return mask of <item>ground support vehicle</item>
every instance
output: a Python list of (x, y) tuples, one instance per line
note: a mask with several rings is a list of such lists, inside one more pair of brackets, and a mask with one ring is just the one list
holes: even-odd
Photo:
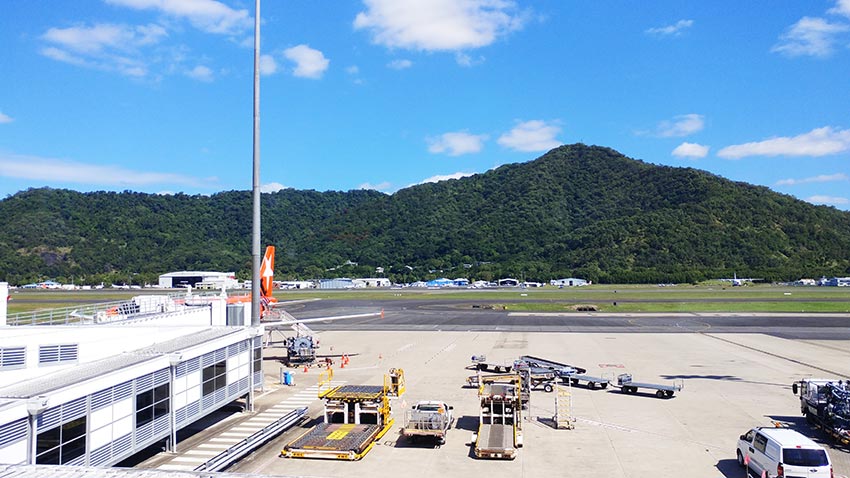
[(619, 374), (616, 383), (611, 385), (620, 388), (622, 393), (631, 394), (636, 394), (639, 389), (644, 389), (655, 390), (656, 397), (661, 398), (669, 398), (673, 397), (675, 392), (683, 389), (683, 383), (679, 382), (671, 385), (654, 384), (650, 383), (634, 382), (631, 374)]
[(576, 366), (554, 361), (548, 359), (527, 355), (519, 357), (519, 361), (525, 362), (534, 369), (547, 369), (561, 376), (578, 373), (579, 374), (584, 374), (587, 370), (581, 367)]
[(830, 459), (825, 449), (807, 437), (789, 428), (777, 427), (757, 427), (740, 436), (738, 441), (736, 453), (738, 464), (747, 469), (747, 476), (760, 476), (798, 478), (832, 478), (834, 473)]
[(404, 426), (401, 430), (401, 435), (412, 440), (423, 439), (431, 439), (435, 441), (437, 445), (445, 444), (447, 432), (452, 423), (452, 407), (441, 401), (420, 401), (410, 409), (405, 412)]
[(609, 378), (597, 377), (584, 374), (575, 373), (573, 374), (565, 374), (560, 376), (563, 383), (571, 382), (573, 386), (579, 385), (580, 382), (585, 382), (586, 387), (592, 389), (598, 387), (605, 389), (609, 384)]
[(507, 362), (499, 363), (497, 362), (487, 361), (486, 356), (484, 355), (473, 355), (471, 358), (472, 364), (468, 368), (481, 371), (499, 373), (510, 373), (513, 367), (513, 362)]
[(319, 397), (324, 400), (324, 418), (323, 422), (308, 430), (287, 444), (281, 452), (281, 456), (296, 458), (314, 458), (352, 460), (359, 460), (369, 452), (374, 445), (392, 426), (390, 397), (402, 395), (404, 388), (403, 370), (399, 369), (391, 369), (383, 386), (357, 385), (344, 385), (326, 390), (320, 390)]
[[(522, 392), (529, 392), (533, 389), (542, 389), (546, 392), (552, 392), (557, 379), (556, 372), (548, 368), (532, 366), (526, 361), (520, 359), (514, 362), (514, 370), (521, 375), (523, 383)], [(522, 402), (527, 402), (527, 399)]]
[(809, 424), (822, 429), (838, 443), (845, 445), (850, 445), (850, 381), (819, 379), (805, 379), (792, 384), (792, 391), (800, 397), (801, 412), (806, 418)]
[(474, 453), (477, 458), (515, 459), (518, 450), (522, 445), (522, 410), (520, 393), (521, 387), (521, 378), (519, 374), (506, 375), (481, 377), (481, 382), (478, 393), (480, 403), (479, 426), (478, 431), (472, 435), (471, 442), (474, 446)]

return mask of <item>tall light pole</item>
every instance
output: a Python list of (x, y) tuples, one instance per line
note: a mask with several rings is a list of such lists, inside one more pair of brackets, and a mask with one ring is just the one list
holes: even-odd
[(260, 87), (260, 0), (255, 0), (254, 47), (253, 119), (253, 219), (252, 242), (252, 280), (251, 323), (252, 327), (258, 327), (260, 323), (260, 278), (261, 220), (260, 163), (260, 127), (259, 123), (260, 107), (259, 99)]

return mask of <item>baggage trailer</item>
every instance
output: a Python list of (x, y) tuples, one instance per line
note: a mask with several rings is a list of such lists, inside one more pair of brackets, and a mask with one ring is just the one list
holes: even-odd
[(512, 459), (516, 457), (518, 448), (522, 446), (522, 428), (520, 386), (521, 378), (518, 374), (509, 375), (482, 377), (479, 389), (480, 410), (478, 431), (472, 435), (471, 442), (474, 446), (474, 453), (477, 458)]
[(597, 377), (584, 374), (574, 373), (576, 374), (565, 374), (560, 377), (563, 383), (571, 382), (572, 386), (577, 386), (581, 382), (585, 382), (586, 388), (593, 389), (597, 387), (597, 386), (603, 389), (606, 389), (610, 382), (609, 378)]
[(390, 397), (399, 397), (404, 391), (404, 377), (402, 369), (391, 369), (390, 374), (385, 377), (384, 386), (356, 385), (344, 385), (321, 391), (318, 396), (324, 400), (324, 421), (305, 432), (284, 446), (280, 456), (291, 458), (316, 458), (323, 459), (358, 460), (367, 454), (378, 440), (392, 427), (394, 420), (391, 416)]
[(445, 444), (447, 432), (453, 422), (452, 413), (453, 407), (448, 405), (444, 401), (430, 401), (421, 401), (414, 405), (411, 409), (406, 411), (405, 416), (404, 425), (400, 432), (402, 436), (406, 437), (412, 440), (423, 439), (433, 439), (437, 445), (441, 445)]
[(587, 370), (581, 367), (554, 361), (547, 359), (528, 355), (524, 355), (519, 358), (519, 360), (527, 363), (531, 368), (538, 368), (547, 369), (561, 376), (576, 373), (583, 374), (587, 372)]
[(799, 395), (800, 399), (801, 412), (809, 424), (822, 430), (834, 439), (837, 444), (850, 445), (850, 381), (844, 380), (816, 379), (805, 379), (792, 383), (792, 390), (795, 395)]
[(474, 370), (497, 373), (510, 373), (513, 367), (513, 362), (504, 362), (500, 363), (496, 362), (488, 361), (485, 355), (473, 355), (471, 358), (472, 365), (466, 367)]
[(671, 385), (654, 384), (650, 383), (634, 382), (631, 374), (621, 374), (617, 376), (617, 382), (612, 386), (619, 387), (622, 393), (629, 394), (636, 394), (639, 389), (644, 389), (655, 390), (655, 396), (659, 398), (669, 398), (673, 397), (675, 392), (683, 389), (683, 382), (675, 383)]

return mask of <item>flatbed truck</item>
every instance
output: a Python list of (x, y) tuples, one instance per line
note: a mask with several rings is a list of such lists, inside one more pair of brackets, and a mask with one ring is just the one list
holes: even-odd
[(801, 411), (810, 425), (821, 429), (838, 443), (846, 446), (850, 445), (850, 381), (846, 380), (818, 379), (804, 379), (792, 384), (792, 390), (794, 394), (799, 396)]

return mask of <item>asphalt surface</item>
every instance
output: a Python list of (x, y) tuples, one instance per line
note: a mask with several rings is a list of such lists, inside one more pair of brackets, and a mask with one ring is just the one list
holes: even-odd
[(397, 330), (420, 331), (477, 331), (619, 333), (756, 333), (791, 339), (826, 340), (850, 340), (850, 314), (822, 313), (815, 314), (797, 313), (632, 313), (618, 314), (589, 312), (539, 313), (495, 309), (483, 301), (397, 300), (374, 301), (337, 300), (319, 300), (286, 306), (287, 310), (297, 318), (301, 319), (384, 311), (384, 316), (313, 323), (309, 326), (316, 330), (333, 331), (390, 331)]

